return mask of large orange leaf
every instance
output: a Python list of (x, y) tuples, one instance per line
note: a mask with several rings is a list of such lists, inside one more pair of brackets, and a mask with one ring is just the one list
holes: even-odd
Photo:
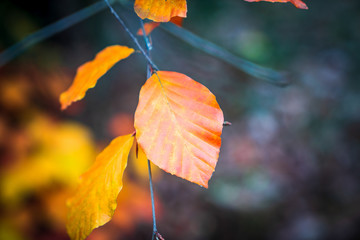
[(71, 103), (82, 99), (85, 95), (87, 90), (94, 87), (101, 76), (102, 76), (112, 67), (119, 61), (128, 57), (134, 52), (134, 49), (125, 46), (113, 45), (115, 46), (110, 46), (104, 49), (96, 55), (95, 59), (84, 64), (78, 68), (77, 73), (74, 80), (72, 84), (68, 90), (61, 94), (60, 99), (61, 106), (62, 110), (66, 109)]
[(139, 103), (135, 115), (135, 125), (137, 141), (144, 151), (146, 155), (151, 161), (162, 169), (170, 173), (205, 187), (208, 187), (208, 181), (211, 177), (217, 162), (221, 144), (221, 137), (224, 119), (222, 111), (219, 106), (214, 95), (203, 85), (180, 73), (163, 71), (159, 71), (149, 78), (140, 91)]
[(308, 9), (307, 5), (302, 1), (300, 0), (246, 0), (244, 1), (253, 2), (265, 1), (272, 2), (279, 2), (283, 3), (290, 2), (293, 4), (298, 8), (303, 9)]
[(159, 22), (167, 22), (173, 17), (177, 16), (182, 17), (186, 17), (187, 11), (187, 5), (186, 0), (136, 0), (134, 5), (135, 11), (139, 17), (143, 19), (147, 18), (154, 21)]
[(128, 156), (133, 143), (133, 135), (127, 135), (115, 138), (105, 150), (98, 155), (94, 164), (86, 173), (81, 176), (80, 183), (75, 194), (67, 203), (69, 208), (67, 226), (68, 233), (72, 240), (83, 240), (91, 233), (93, 229), (103, 225), (111, 219), (117, 206), (116, 199), (123, 186), (122, 180), (124, 171), (127, 165)]

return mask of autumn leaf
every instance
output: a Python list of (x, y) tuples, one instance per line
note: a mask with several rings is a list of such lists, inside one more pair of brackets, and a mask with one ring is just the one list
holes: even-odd
[(134, 49), (125, 46), (113, 45), (115, 46), (110, 46), (104, 49), (96, 55), (95, 59), (84, 64), (78, 68), (77, 73), (74, 80), (72, 84), (68, 90), (61, 94), (60, 98), (61, 108), (63, 110), (67, 108), (71, 103), (82, 99), (85, 95), (87, 90), (94, 87), (99, 79), (101, 77), (112, 67), (119, 61), (128, 57), (134, 52)]
[(278, 2), (283, 3), (290, 2), (298, 8), (303, 9), (308, 9), (307, 5), (302, 1), (300, 0), (246, 0), (244, 1), (253, 2), (265, 1), (272, 2)]
[(173, 17), (177, 16), (185, 18), (187, 13), (187, 5), (186, 0), (135, 0), (134, 9), (138, 16), (143, 19), (147, 18), (156, 22), (167, 22)]
[(159, 71), (149, 78), (140, 91), (139, 103), (136, 110), (135, 119), (136, 138), (148, 158), (156, 165), (162, 169), (170, 173), (205, 187), (208, 187), (208, 182), (215, 168), (217, 162), (221, 144), (221, 136), (224, 119), (222, 111), (219, 106), (214, 95), (204, 86), (181, 73), (163, 71)]
[(91, 233), (93, 229), (103, 225), (109, 221), (113, 215), (117, 205), (116, 201), (119, 193), (123, 186), (122, 180), (124, 171), (127, 165), (128, 156), (133, 143), (133, 135), (121, 136), (113, 140), (108, 147), (99, 154), (93, 166), (81, 177), (79, 186), (75, 194), (68, 202), (69, 211), (68, 215), (67, 228), (69, 236), (74, 240), (83, 240)]
[[(160, 25), (160, 23), (158, 22), (147, 22), (149, 23), (144, 23), (144, 28), (146, 35), (152, 34), (151, 33), (152, 31)], [(140, 28), (137, 33), (137, 35), (142, 36), (143, 36), (143, 32), (142, 28)]]
[(176, 17), (172, 17), (170, 21), (171, 22), (180, 27), (182, 27), (184, 19), (183, 17), (174, 16)]
[[(160, 23), (158, 22), (149, 22), (144, 24), (144, 28), (146, 35), (152, 34), (151, 33), (152, 31), (160, 25)], [(180, 27), (182, 27), (183, 20), (184, 18), (175, 16), (177, 17), (170, 18), (172, 19), (169, 21)], [(138, 34), (136, 35), (143, 36), (143, 33), (142, 28), (140, 28), (137, 33)]]

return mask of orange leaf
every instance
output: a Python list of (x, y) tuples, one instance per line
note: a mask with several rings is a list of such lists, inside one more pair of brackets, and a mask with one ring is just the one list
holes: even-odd
[(303, 9), (308, 9), (307, 5), (303, 2), (300, 0), (246, 0), (244, 1), (253, 2), (265, 1), (272, 2), (279, 2), (283, 3), (290, 2), (298, 8)]
[(67, 202), (69, 208), (67, 226), (68, 233), (71, 239), (76, 240), (83, 240), (91, 233), (93, 229), (103, 225), (111, 219), (117, 206), (116, 200), (123, 186), (122, 180), (124, 171), (127, 165), (127, 161), (130, 150), (133, 144), (133, 135), (127, 135), (116, 138), (112, 141), (109, 146), (98, 155), (94, 164), (86, 173), (81, 176), (80, 183), (75, 195)]
[(171, 22), (180, 27), (182, 27), (184, 18), (182, 17), (174, 16), (176, 17), (172, 17), (170, 21)]
[(97, 54), (94, 60), (86, 63), (79, 67), (75, 78), (72, 84), (68, 90), (62, 93), (60, 97), (61, 109), (63, 110), (67, 108), (71, 103), (82, 99), (85, 95), (87, 90), (94, 87), (100, 77), (101, 77), (112, 67), (119, 61), (128, 57), (134, 52), (134, 49), (124, 46), (114, 45), (106, 48)]
[(187, 7), (186, 0), (136, 0), (134, 5), (135, 11), (139, 17), (143, 19), (147, 18), (156, 22), (167, 22), (173, 17), (177, 16), (182, 17), (186, 17), (187, 11)]
[[(146, 35), (152, 34), (151, 33), (152, 31), (160, 25), (160, 23), (158, 22), (149, 22), (144, 24), (144, 28)], [(137, 35), (142, 36), (143, 36), (143, 33), (142, 28), (140, 28), (137, 33)]]
[[(149, 22), (144, 24), (144, 28), (146, 35), (152, 34), (151, 33), (152, 31), (160, 25), (160, 23), (158, 22)], [(175, 17), (171, 18), (170, 22), (174, 23), (174, 24), (179, 26), (182, 27), (183, 20), (184, 18), (175, 16), (177, 17)], [(140, 28), (137, 33), (137, 35), (142, 36), (143, 36), (143, 32), (141, 28)]]
[(144, 151), (147, 157), (156, 165), (162, 169), (170, 173), (203, 186), (207, 187), (217, 162), (221, 144), (221, 137), (224, 119), (222, 111), (219, 106), (214, 95), (203, 85), (180, 73), (163, 71), (159, 71), (149, 78), (140, 91), (139, 103), (135, 115), (135, 125), (137, 141)]

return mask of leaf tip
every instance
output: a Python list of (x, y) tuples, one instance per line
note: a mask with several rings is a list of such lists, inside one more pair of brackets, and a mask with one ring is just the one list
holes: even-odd
[(66, 92), (63, 92), (60, 96), (59, 100), (61, 105), (61, 110), (63, 111), (71, 104), (67, 101), (66, 100)]

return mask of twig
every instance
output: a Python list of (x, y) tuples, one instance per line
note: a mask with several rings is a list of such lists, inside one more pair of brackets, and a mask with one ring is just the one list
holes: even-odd
[(148, 55), (142, 47), (135, 36), (134, 36), (128, 28), (125, 23), (112, 7), (109, 2), (108, 0), (104, 0), (106, 3), (111, 12), (122, 26), (124, 29), (128, 34), (141, 52), (147, 60), (153, 69), (158, 70), (158, 67), (156, 66)]
[(148, 36), (146, 35), (146, 31), (144, 27), (144, 24), (142, 19), (140, 19), (140, 23), (142, 32), (143, 32), (144, 40), (146, 45), (147, 51), (147, 53), (151, 59), (150, 53), (152, 49), (152, 45), (150, 40)]
[(154, 240), (155, 236), (158, 234), (156, 222), (155, 205), (154, 200), (154, 196), (152, 180), (151, 165), (149, 159), (148, 161), (148, 165), (149, 181), (151, 197), (152, 211), (153, 223), (153, 227), (152, 240)]
[[(278, 86), (285, 86), (289, 84), (289, 80), (283, 74), (268, 68), (265, 68), (243, 59), (212, 43), (199, 37), (183, 28), (180, 28), (168, 23), (169, 24), (161, 24), (160, 27), (172, 34), (181, 40), (186, 42), (192, 46), (199, 49), (212, 56), (218, 58), (243, 71), (250, 75)], [(54, 35), (90, 17), (104, 9), (108, 5), (103, 1), (99, 1), (75, 13), (43, 28), (32, 34), (0, 53), (0, 67), (6, 64), (22, 53), (30, 47), (40, 42), (45, 40)], [(109, 3), (116, 2), (130, 10), (130, 5), (116, 1), (110, 0)], [(144, 55), (147, 59), (148, 59), (146, 55)]]
[[(154, 199), (153, 185), (152, 183), (151, 164), (149, 160), (148, 161), (148, 165), (149, 181), (151, 197), (152, 209), (153, 225), (152, 240), (158, 240), (163, 239), (159, 232), (157, 230), (156, 219), (156, 215)], [(146, 50), (149, 57), (151, 60), (151, 55), (152, 45), (150, 40), (146, 33), (144, 26), (143, 20), (141, 19), (140, 18), (140, 23), (143, 34), (146, 47)], [(147, 79), (149, 79), (150, 78), (152, 74), (152, 70), (150, 64), (147, 64)]]
[[(64, 18), (41, 29), (31, 34), (2, 52), (0, 55), (0, 67), (3, 66), (21, 54), (27, 49), (32, 46), (76, 24), (94, 15), (102, 10), (106, 8), (106, 4), (102, 0), (89, 6)], [(113, 2), (113, 0), (110, 1)]]
[(286, 77), (284, 73), (280, 73), (269, 68), (263, 67), (249, 61), (243, 59), (212, 43), (198, 36), (183, 28), (179, 27), (172, 23), (164, 23), (160, 25), (162, 29), (194, 47), (212, 56), (222, 60), (252, 76), (262, 80), (264, 80), (272, 84), (283, 87), (289, 85), (289, 81)]

